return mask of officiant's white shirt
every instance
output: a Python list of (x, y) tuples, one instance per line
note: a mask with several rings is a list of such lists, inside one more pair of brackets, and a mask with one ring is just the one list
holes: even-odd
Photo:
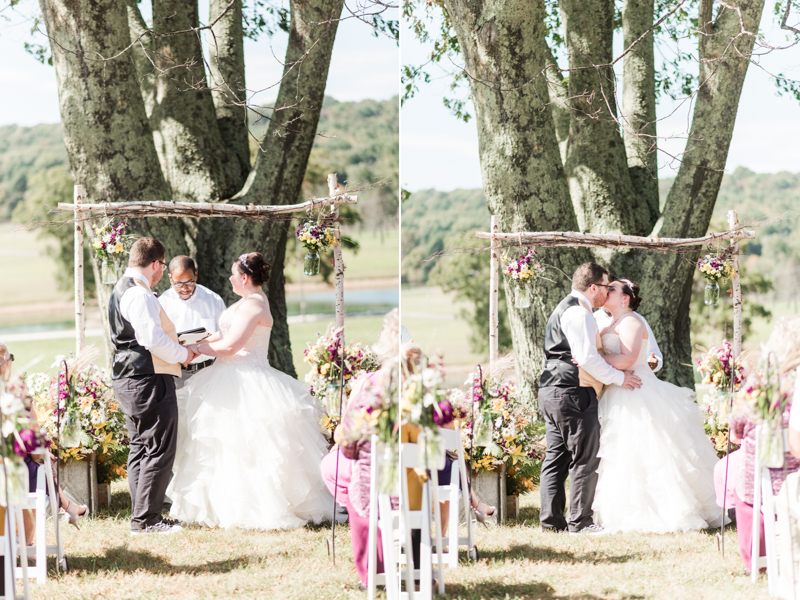
[(126, 290), (120, 299), (120, 312), (123, 318), (130, 322), (133, 328), (137, 342), (157, 357), (169, 364), (183, 363), (188, 356), (188, 350), (174, 341), (165, 334), (161, 325), (161, 305), (153, 292), (146, 277), (137, 271), (128, 268), (122, 277), (131, 277), (144, 283), (147, 288), (137, 285), (133, 286)]
[[(194, 292), (188, 300), (182, 300), (175, 290), (171, 287), (159, 297), (159, 302), (179, 333), (185, 331), (202, 327), (211, 334), (219, 331), (219, 317), (226, 308), (225, 304), (220, 296), (204, 286), (197, 284)], [(200, 355), (192, 361), (192, 364), (204, 362), (212, 358), (208, 356)]]
[(621, 386), (624, 382), (624, 372), (617, 369), (608, 364), (598, 352), (596, 342), (598, 331), (598, 327), (592, 312), (592, 302), (581, 292), (573, 289), (569, 295), (579, 299), (587, 308), (580, 306), (569, 307), (562, 315), (560, 319), (561, 328), (570, 346), (571, 353), (573, 357), (583, 369), (602, 383), (607, 385), (614, 384)]
[[(657, 360), (657, 367), (652, 371), (657, 372), (663, 367), (663, 355), (659, 348), (655, 337), (649, 324), (643, 316), (634, 311), (634, 315), (638, 317), (644, 324), (647, 330), (648, 335), (647, 344), (647, 351), (648, 359), (651, 354), (654, 354)], [(613, 317), (605, 312), (602, 308), (594, 312), (594, 315), (599, 331), (601, 331), (611, 324)]]

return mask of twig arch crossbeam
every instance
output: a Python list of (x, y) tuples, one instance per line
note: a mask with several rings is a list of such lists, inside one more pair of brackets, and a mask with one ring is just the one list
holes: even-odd
[[(59, 203), (54, 210), (74, 213), (74, 264), (76, 344), (76, 353), (84, 348), (85, 337), (84, 263), (82, 250), (86, 221), (99, 217), (136, 218), (156, 217), (235, 218), (254, 220), (268, 220), (317, 208), (331, 207), (331, 215), (338, 218), (338, 205), (357, 204), (357, 197), (344, 193), (336, 194), (338, 183), (337, 174), (329, 174), (328, 179), (330, 197), (314, 198), (300, 204), (271, 206), (251, 205), (244, 206), (221, 203), (158, 202), (123, 202), (92, 204), (84, 203), (85, 197), (84, 185), (74, 185), (74, 203)], [(341, 247), (337, 245), (334, 249), (335, 294), (336, 328), (344, 328), (344, 302), (343, 298), (344, 270)], [(341, 239), (339, 223), (337, 218), (334, 233), (337, 241)]]
[(712, 233), (700, 238), (666, 238), (572, 232), (518, 232), (508, 233), (498, 231), (498, 216), (491, 216), (491, 232), (476, 232), (476, 238), (490, 241), (490, 272), (489, 359), (490, 371), (499, 354), (499, 339), (498, 335), (499, 323), (499, 252), (501, 248), (524, 245), (535, 245), (541, 247), (593, 247), (638, 249), (661, 252), (677, 251), (720, 241), (729, 241), (733, 251), (732, 265), (734, 272), (732, 279), (734, 310), (734, 332), (733, 355), (734, 361), (740, 356), (742, 348), (741, 310), (742, 298), (738, 256), (738, 239), (755, 239), (755, 232), (740, 226), (734, 210), (728, 212), (729, 232)]

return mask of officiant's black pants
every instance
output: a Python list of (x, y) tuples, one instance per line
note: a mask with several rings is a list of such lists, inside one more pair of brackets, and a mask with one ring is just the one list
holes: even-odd
[(132, 505), (131, 530), (139, 530), (160, 521), (166, 489), (172, 476), (172, 469), (176, 453), (178, 416), (178, 411), (174, 376), (157, 374), (136, 376), (118, 379), (113, 382), (116, 398), (125, 416), (130, 445), (128, 461), (128, 476)]
[[(539, 391), (539, 406), (545, 420), (547, 449), (541, 472), (540, 485), (541, 508), (540, 521), (543, 529), (577, 531), (593, 524), (592, 507), (598, 478), (600, 427), (598, 417), (598, 405), (595, 389), (586, 387), (541, 387)], [(568, 475), (570, 479), (570, 504), (568, 521), (564, 516), (566, 501), (565, 484)]]

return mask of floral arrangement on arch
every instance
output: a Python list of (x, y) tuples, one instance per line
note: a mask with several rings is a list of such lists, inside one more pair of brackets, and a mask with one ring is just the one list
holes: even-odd
[(104, 226), (94, 228), (95, 235), (91, 242), (97, 256), (102, 261), (113, 261), (120, 258), (129, 251), (134, 235), (124, 233), (128, 226), (127, 220), (122, 219), (115, 224), (110, 222)]
[(744, 370), (741, 363), (738, 359), (734, 369), (733, 364), (732, 345), (725, 339), (722, 346), (718, 348), (711, 346), (698, 362), (698, 370), (703, 377), (702, 384), (709, 384), (719, 392), (731, 392), (731, 378), (734, 377), (734, 387), (738, 390), (744, 379)]
[(725, 284), (729, 278), (733, 276), (734, 270), (730, 262), (732, 255), (731, 249), (726, 249), (718, 253), (709, 253), (700, 258), (697, 264), (698, 268), (705, 279), (712, 282)]
[[(729, 426), (728, 422), (729, 410), (727, 395), (721, 396), (716, 389), (712, 388), (709, 393), (703, 395), (697, 402), (704, 417), (704, 429), (717, 454), (721, 458), (727, 454), (728, 450)], [(738, 449), (738, 445), (731, 443), (730, 448), (732, 452)]]
[[(534, 490), (539, 480), (544, 453), (544, 426), (537, 419), (534, 408), (520, 398), (513, 383), (484, 377), (480, 371), (472, 372), (464, 385), (468, 391), (457, 389), (451, 391), (450, 398), (456, 412), (456, 422), (460, 425), (465, 456), (475, 470), (493, 471), (505, 464), (508, 480), (507, 493), (516, 495), (525, 490)], [(486, 445), (476, 443), (482, 436), (478, 425), (482, 420), (491, 422), (491, 438)]]
[[(129, 442), (124, 415), (115, 399), (109, 370), (97, 367), (94, 363), (58, 357), (52, 367), (58, 368), (58, 374), (52, 377), (44, 373), (35, 373), (25, 376), (25, 388), (31, 398), (43, 430), (61, 460), (80, 461), (93, 452), (97, 455), (98, 483), (108, 483), (127, 476), (126, 470)], [(67, 423), (76, 423), (78, 431), (77, 444), (71, 447), (64, 443), (65, 428)], [(57, 433), (59, 412), (61, 419), (61, 440)], [(67, 364), (67, 373), (63, 372), (65, 360)]]
[(537, 251), (530, 246), (525, 253), (514, 259), (510, 258), (507, 254), (503, 257), (506, 262), (506, 266), (503, 271), (506, 276), (516, 285), (523, 287), (532, 287), (538, 279), (542, 277), (546, 270), (543, 264), (537, 260)]
[[(304, 361), (312, 368), (303, 378), (309, 386), (309, 393), (320, 400), (325, 413), (321, 421), (321, 428), (331, 444), (333, 432), (340, 421), (339, 404), (342, 358), (341, 329), (336, 329), (319, 337), (316, 343), (304, 349)], [(370, 347), (358, 342), (352, 342), (344, 346), (344, 395), (342, 399), (342, 409), (347, 405), (353, 382), (360, 374), (377, 371), (381, 366), (378, 358)]]
[[(31, 398), (26, 394), (23, 382), (17, 381), (9, 384), (3, 392), (0, 381), (0, 410), (3, 422), (0, 440), (5, 455), (4, 468), (0, 468), (0, 506), (8, 506), (9, 502), (13, 505), (18, 504), (29, 491), (29, 474), (24, 459), (28, 453), (46, 447), (46, 443), (39, 427), (30, 414)], [(6, 484), (8, 491), (8, 499), (6, 495)]]
[(303, 245), (307, 251), (319, 254), (323, 254), (338, 243), (332, 229), (323, 217), (319, 221), (309, 220), (304, 222), (299, 225), (296, 231), (296, 237)]
[(795, 383), (795, 370), (780, 375), (778, 361), (768, 361), (767, 358), (762, 358), (757, 368), (750, 373), (741, 388), (739, 395), (739, 399), (749, 403), (759, 421), (774, 427), (781, 423), (785, 412), (790, 406)]

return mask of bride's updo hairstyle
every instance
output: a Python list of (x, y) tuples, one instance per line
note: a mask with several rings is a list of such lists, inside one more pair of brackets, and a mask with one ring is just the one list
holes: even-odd
[(619, 278), (615, 280), (622, 283), (622, 294), (629, 297), (629, 308), (634, 311), (637, 311), (642, 301), (642, 297), (640, 295), (640, 289), (637, 283), (625, 278)]
[(234, 263), (238, 271), (243, 274), (250, 276), (251, 282), (256, 286), (260, 286), (268, 282), (269, 278), (270, 266), (265, 261), (262, 254), (257, 252), (242, 254)]

